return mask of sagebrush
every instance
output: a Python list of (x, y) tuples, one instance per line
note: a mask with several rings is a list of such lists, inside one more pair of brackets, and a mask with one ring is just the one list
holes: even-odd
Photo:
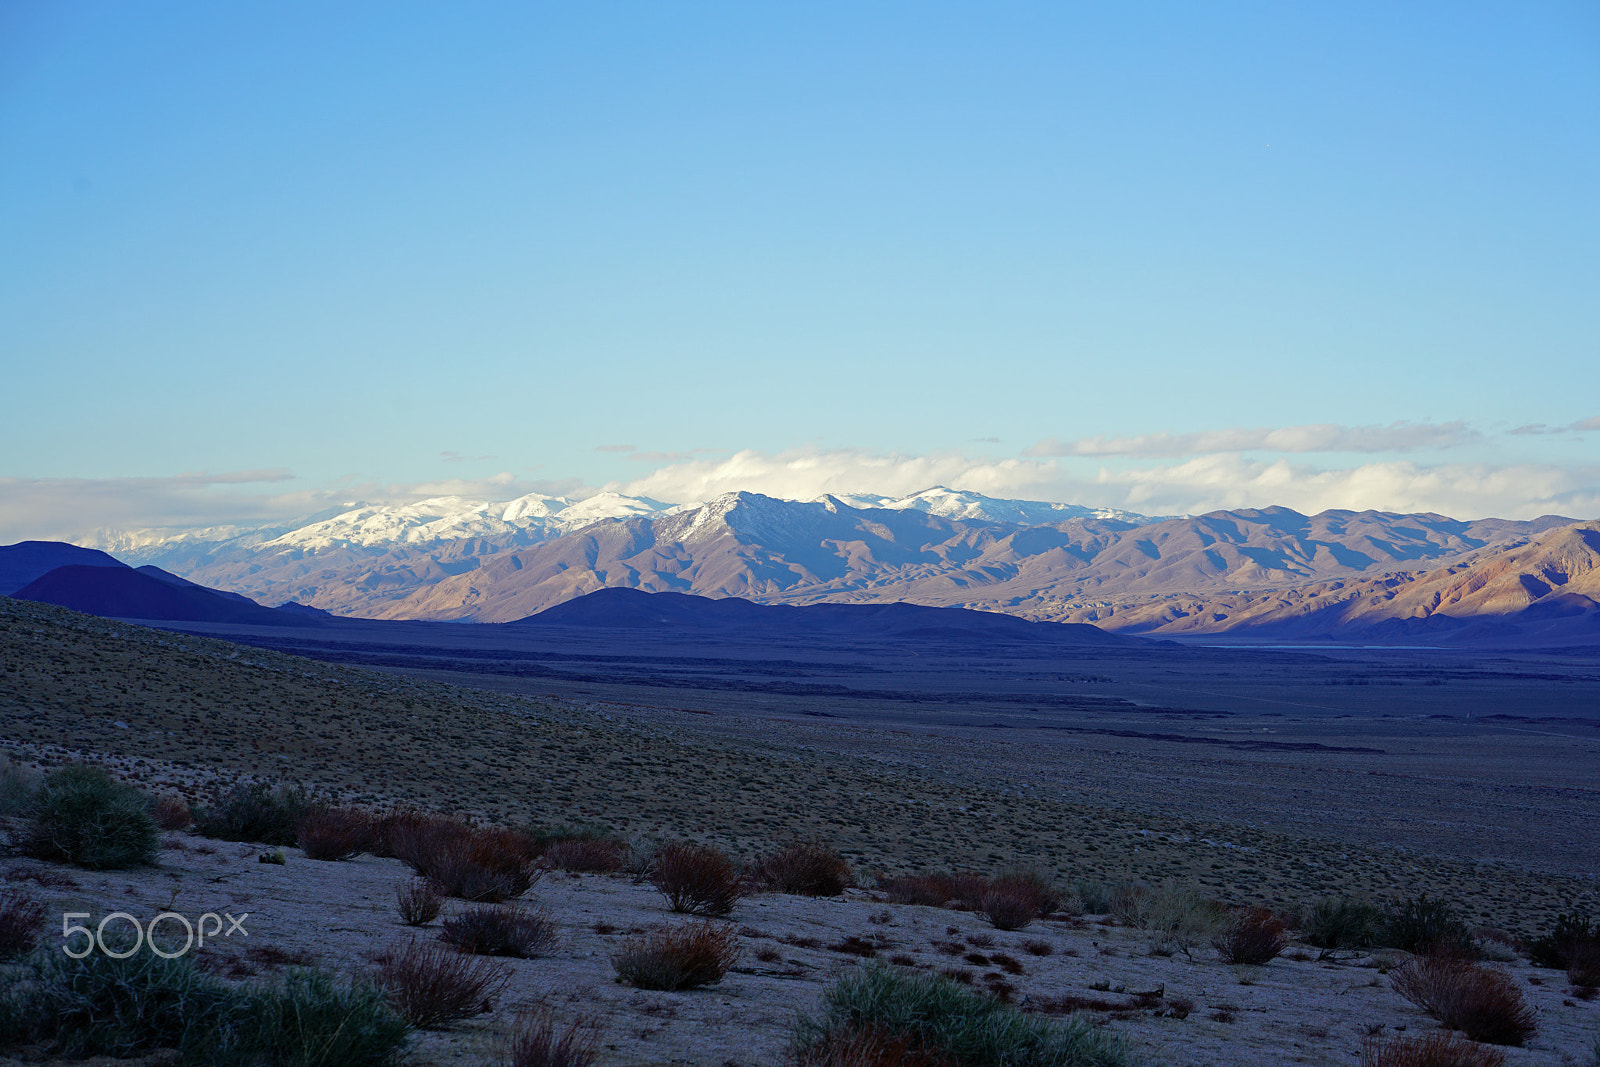
[(91, 869), (125, 868), (153, 863), (158, 853), (159, 837), (149, 798), (137, 788), (114, 780), (100, 768), (70, 765), (48, 775), (33, 800), (29, 848), (35, 856)]

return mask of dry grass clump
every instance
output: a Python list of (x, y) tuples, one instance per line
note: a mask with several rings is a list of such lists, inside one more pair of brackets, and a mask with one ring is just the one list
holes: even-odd
[(397, 906), (402, 922), (408, 926), (418, 927), (427, 925), (437, 917), (442, 907), (442, 897), (435, 887), (425, 879), (416, 879), (411, 882), (397, 887)]
[(413, 1025), (422, 1029), (443, 1029), (451, 1023), (492, 1011), (494, 998), (503, 992), (512, 975), (510, 968), (487, 959), (465, 954), (437, 945), (420, 944), (414, 941), (401, 951), (390, 950), (376, 957), (377, 971), (376, 978), (390, 1005)]
[(796, 1067), (956, 1067), (955, 1061), (941, 1051), (920, 1046), (912, 1035), (895, 1033), (882, 1026), (868, 1024), (860, 1026), (844, 1024), (835, 1026), (813, 1037), (808, 1045), (793, 1049), (791, 1063)]
[(709, 916), (725, 916), (745, 893), (747, 884), (740, 870), (726, 854), (713, 846), (679, 842), (666, 845), (657, 851), (651, 862), (648, 877), (652, 885), (665, 896), (672, 911)]
[(1021, 929), (1036, 919), (1056, 911), (1062, 904), (1062, 895), (1047, 876), (1031, 868), (1003, 872), (991, 878), (969, 873), (929, 873), (877, 878), (878, 888), (891, 903), (948, 907), (980, 913), (999, 930)]
[(533, 865), (526, 836), (503, 828), (478, 828), (460, 820), (409, 812), (379, 819), (372, 834), (373, 847), (388, 851), (445, 895), (479, 903), (497, 903), (522, 895), (536, 882), (541, 872)]
[(184, 830), (193, 824), (193, 815), (189, 804), (180, 796), (173, 794), (167, 794), (158, 798), (153, 805), (152, 814), (156, 823), (161, 829), (171, 831)]
[(31, 951), (37, 943), (47, 915), (45, 903), (17, 888), (0, 889), (0, 961), (10, 960)]
[(641, 989), (672, 991), (709, 985), (720, 981), (738, 959), (738, 935), (733, 925), (708, 922), (666, 927), (628, 939), (611, 960), (621, 980)]
[(854, 882), (854, 874), (848, 862), (835, 850), (816, 841), (804, 841), (785, 846), (759, 860), (752, 869), (751, 880), (757, 885), (783, 893), (815, 897), (838, 896)]
[(535, 1011), (519, 1013), (506, 1040), (501, 1062), (507, 1067), (590, 1067), (598, 1057), (601, 1035), (597, 1024), (586, 1018), (576, 1019), (563, 1028), (557, 1026), (553, 1012), (546, 1007)]
[(1364, 1042), (1361, 1055), (1361, 1067), (1503, 1067), (1506, 1055), (1498, 1049), (1459, 1038), (1450, 1032), (1442, 1031), (1419, 1038), (1369, 1036)]
[(297, 843), (307, 857), (315, 860), (332, 861), (347, 860), (367, 850), (373, 838), (372, 819), (364, 813), (351, 808), (328, 808), (308, 812), (296, 820), (294, 830)]
[(890, 903), (929, 906), (942, 906), (958, 896), (953, 876), (941, 873), (885, 877), (880, 875), (877, 880), (877, 887)]
[(613, 873), (623, 870), (627, 863), (628, 847), (625, 842), (610, 840), (571, 839), (556, 841), (545, 848), (538, 856), (538, 865), (545, 868), (581, 873)]
[(1021, 929), (1036, 919), (1048, 915), (1060, 906), (1061, 896), (1047, 877), (1038, 871), (1020, 870), (1001, 874), (987, 881), (978, 896), (975, 910), (984, 916), (995, 928), (1008, 931)]
[(1226, 929), (1212, 941), (1223, 963), (1257, 965), (1264, 964), (1275, 958), (1287, 947), (1288, 941), (1285, 923), (1267, 907), (1249, 907), (1235, 910)]
[(1150, 933), (1151, 952), (1169, 956), (1179, 950), (1192, 957), (1192, 949), (1218, 932), (1227, 920), (1227, 911), (1221, 904), (1204, 896), (1193, 888), (1170, 880), (1157, 887), (1130, 886), (1120, 889), (1113, 898), (1111, 914), (1119, 921)]
[(1409, 960), (1393, 973), (1390, 980), (1397, 992), (1438, 1019), (1446, 1027), (1464, 1032), (1473, 1041), (1520, 1047), (1536, 1028), (1537, 1017), (1509, 976), (1499, 970), (1475, 963), (1447, 950)]
[(528, 958), (545, 954), (556, 941), (556, 926), (543, 910), (527, 911), (516, 907), (486, 906), (467, 909), (443, 923), (440, 939), (463, 952), (480, 955)]

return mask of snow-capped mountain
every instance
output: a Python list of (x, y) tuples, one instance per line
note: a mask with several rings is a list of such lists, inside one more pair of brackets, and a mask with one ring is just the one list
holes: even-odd
[[(1261, 593), (1292, 598), (1306, 584), (1392, 579), (1399, 570), (1453, 561), (1572, 520), (1459, 522), (1442, 516), (1333, 511), (1310, 517), (1278, 507), (1164, 519), (1043, 502), (1003, 500), (937, 487), (899, 499), (855, 493), (799, 502), (737, 491), (701, 504), (678, 505), (608, 492), (582, 500), (536, 495), (498, 502), (444, 496), (410, 504), (351, 507), (267, 536), (264, 530), (218, 542), (174, 541), (141, 559), (210, 587), (238, 592), (267, 605), (294, 601), (341, 614), (368, 617), (508, 621), (605, 587), (744, 597), (765, 603), (904, 602), (994, 610), (1033, 618), (1157, 626), (1181, 625), (1205, 606), (1169, 601), (1174, 590), (1213, 598), (1253, 590), (1249, 611), (1269, 611)], [(1205, 625), (1222, 625), (1230, 611), (1212, 611)]]
[(776, 574), (831, 566), (816, 553), (833, 554), (828, 545), (875, 539), (892, 527), (901, 546), (889, 554), (914, 552), (912, 542), (940, 544), (952, 537), (989, 541), (1024, 528), (1088, 521), (1141, 525), (1155, 520), (1130, 513), (1045, 502), (997, 499), (938, 486), (904, 497), (858, 494), (807, 501), (782, 500), (755, 493), (730, 493), (709, 502), (676, 505), (609, 491), (580, 499), (534, 493), (503, 502), (447, 495), (403, 504), (353, 504), (323, 512), (304, 521), (256, 528), (216, 527), (203, 530), (105, 532), (94, 541), (130, 563), (153, 565), (213, 587), (235, 591), (269, 605), (293, 601), (347, 614), (374, 615), (454, 577), (476, 572), (498, 559), (610, 524), (624, 525), (658, 545), (704, 543), (731, 536), (743, 543), (774, 546), (761, 552), (761, 569)]
[(936, 486), (897, 500), (883, 499), (870, 505), (852, 502), (855, 498), (846, 499), (856, 507), (868, 506), (894, 510), (916, 509), (945, 518), (1030, 525), (1047, 525), (1070, 519), (1105, 519), (1141, 525), (1161, 520), (1112, 508), (1091, 508), (1075, 504), (992, 498), (978, 493), (954, 490), (941, 486)]

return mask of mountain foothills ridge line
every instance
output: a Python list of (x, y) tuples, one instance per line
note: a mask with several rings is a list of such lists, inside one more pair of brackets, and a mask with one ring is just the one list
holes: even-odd
[(1227, 632), (1399, 636), (1422, 629), (1440, 633), (1470, 618), (1497, 620), (1482, 637), (1512, 617), (1555, 635), (1587, 632), (1600, 609), (1597, 524), (1565, 518), (1457, 520), (1435, 514), (1329, 511), (1309, 517), (1281, 506), (1162, 518), (1043, 502), (1000, 500), (939, 487), (898, 499), (858, 495), (791, 502), (748, 492), (728, 493), (704, 504), (672, 506), (609, 492), (581, 502), (536, 495), (498, 504), (447, 498), (391, 507), (359, 507), (287, 530), (277, 526), (207, 541), (194, 532), (117, 536), (130, 545), (119, 554), (214, 588), (232, 590), (264, 603), (297, 602), (343, 615), (387, 619), (511, 622), (607, 587), (737, 598), (765, 604), (894, 603), (970, 608), (1133, 633), (1200, 635)]

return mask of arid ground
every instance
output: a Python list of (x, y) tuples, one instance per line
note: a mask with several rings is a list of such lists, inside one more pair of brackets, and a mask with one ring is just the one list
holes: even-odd
[[(745, 858), (800, 836), (837, 846), (870, 884), (872, 873), (1036, 865), (1062, 880), (1186, 880), (1227, 903), (1296, 907), (1327, 893), (1391, 899), (1426, 891), (1453, 901), (1467, 920), (1525, 937), (1577, 905), (1600, 913), (1596, 762), (1600, 751), (1600, 669), (1572, 657), (1453, 661), (1418, 650), (1350, 654), (1192, 650), (1088, 651), (1047, 660), (1017, 649), (677, 649), (570, 636), (505, 656), (465, 626), (427, 648), (422, 627), (309, 651), (333, 663), (0, 599), (0, 739), (12, 758), (46, 767), (89, 758), (148, 788), (202, 799), (243, 777), (300, 783), (362, 805), (408, 803), (517, 823), (600, 821), (639, 841), (686, 837), (716, 843)], [(881, 934), (914, 959), (933, 961), (933, 940), (987, 931), (972, 914), (883, 906), (862, 890), (840, 903), (757, 897), (736, 911), (750, 956), (722, 985), (698, 994), (637, 994), (610, 983), (607, 940), (592, 923), (636, 929), (668, 918), (652, 892), (623, 878), (549, 876), (530, 895), (555, 912), (565, 933), (555, 957), (520, 964), (510, 1007), (564, 989), (605, 1016), (612, 1063), (773, 1063), (795, 1010), (813, 1006), (826, 977), (855, 961), (824, 946), (840, 936)], [(1257, 972), (1149, 955), (1134, 930), (1045, 922), (1035, 932), (1054, 942), (1050, 957), (1025, 957), (1018, 995), (1086, 994), (1091, 981), (1188, 997), (1199, 1006), (1185, 1020), (1150, 1009), (1109, 1021), (1158, 1063), (1351, 1063), (1367, 1026), (1433, 1025), (1382, 982), (1373, 959), (1337, 965), (1282, 958)], [(116, 900), (208, 904), (218, 885), (252, 898), (265, 936), (338, 965), (360, 965), (366, 948), (409, 935), (393, 920), (392, 891), (405, 872), (389, 859), (321, 865), (292, 853), (288, 867), (270, 869), (226, 844), (207, 854), (180, 836), (156, 871), (81, 876), (50, 903), (104, 909)], [(1588, 1054), (1600, 1007), (1565, 995), (1560, 975), (1509, 963), (1545, 1014), (1539, 1038), (1507, 1062), (1559, 1064)], [(460, 1062), (498, 1026), (494, 1017), (423, 1045), (417, 1062)], [(758, 946), (814, 937), (824, 948), (786, 945), (772, 965), (752, 963)], [(754, 1036), (722, 1046), (729, 1027)]]

